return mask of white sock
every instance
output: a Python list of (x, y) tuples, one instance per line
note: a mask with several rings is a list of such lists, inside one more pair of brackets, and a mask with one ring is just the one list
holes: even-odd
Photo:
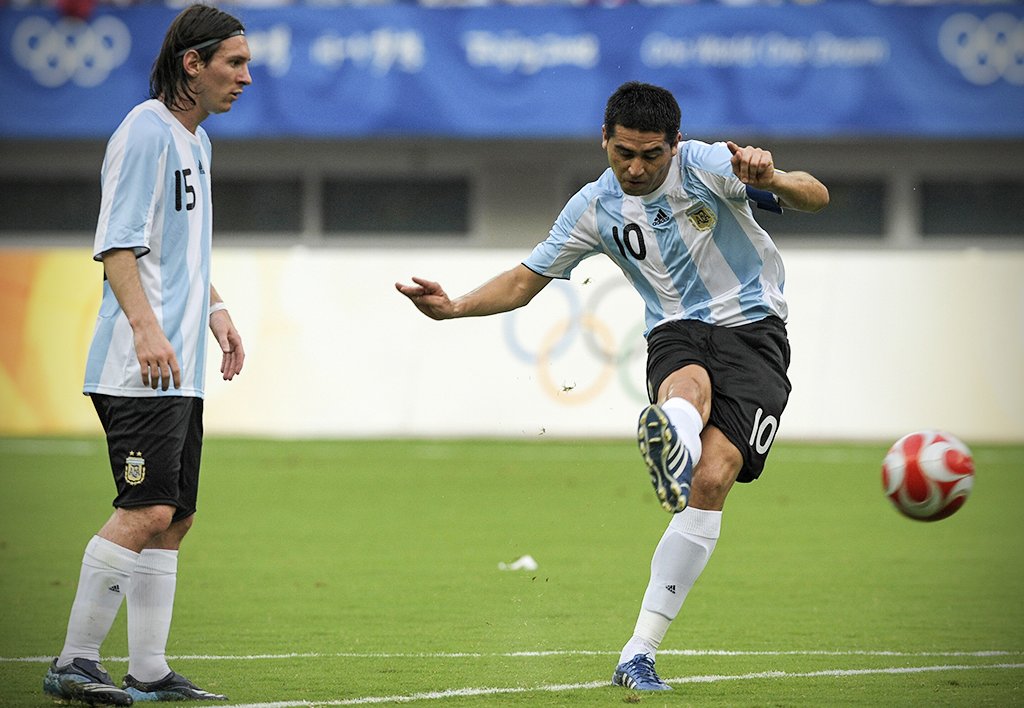
[(78, 585), (69, 620), (65, 643), (57, 662), (59, 666), (65, 666), (75, 658), (82, 658), (99, 661), (100, 646), (109, 632), (123, 600), (129, 589), (131, 575), (139, 557), (138, 553), (95, 535), (87, 545), (83, 557)]
[(674, 516), (659, 543), (652, 558), (650, 579), (632, 637), (622, 650), (620, 662), (627, 661), (638, 653), (648, 653), (652, 660), (671, 623), (678, 613), (688, 593), (705, 567), (720, 534), (722, 512), (688, 507)]
[(149, 682), (161, 679), (170, 672), (165, 653), (170, 628), (175, 591), (178, 551), (146, 548), (141, 553), (133, 575), (127, 603), (128, 609), (128, 638), (129, 660), (128, 673), (138, 681)]
[(661, 404), (661, 408), (675, 429), (681, 441), (691, 455), (694, 468), (701, 458), (702, 450), (700, 435), (704, 426), (700, 413), (689, 401), (679, 397), (673, 397)]
[(622, 649), (619, 660), (619, 664), (625, 663), (639, 654), (647, 654), (653, 662), (655, 658), (657, 648), (642, 638), (634, 635)]

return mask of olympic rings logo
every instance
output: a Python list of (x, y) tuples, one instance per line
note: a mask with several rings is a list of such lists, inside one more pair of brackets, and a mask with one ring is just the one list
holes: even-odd
[(49, 88), (57, 88), (70, 81), (83, 88), (94, 87), (104, 82), (113, 70), (125, 62), (129, 55), (131, 44), (131, 36), (126, 24), (113, 16), (101, 16), (90, 23), (71, 18), (63, 18), (53, 23), (42, 17), (33, 16), (20, 21), (12, 36), (12, 53), (17, 63), (30, 72), (39, 85)]
[[(534, 347), (522, 345), (519, 321), (523, 317), (521, 310), (512, 311), (503, 318), (503, 333), (507, 347), (519, 360), (536, 367), (539, 382), (544, 392), (557, 401), (569, 405), (581, 405), (592, 401), (603, 392), (616, 377), (629, 397), (638, 401), (647, 402), (646, 381), (643, 364), (646, 360), (646, 341), (643, 336), (644, 324), (642, 320), (627, 328), (620, 338), (602, 317), (600, 312), (615, 309), (609, 298), (618, 288), (624, 288), (635, 295), (627, 282), (613, 278), (592, 289), (585, 300), (565, 281), (556, 281), (547, 289), (560, 293), (564, 298), (568, 311), (566, 315), (557, 319), (535, 339)], [(566, 376), (559, 378), (559, 367)], [(630, 307), (638, 306), (631, 301)]]
[(940, 28), (938, 41), (940, 50), (944, 58), (958, 69), (968, 81), (977, 85), (989, 85), (1002, 78), (1013, 85), (1024, 85), (1024, 21), (1008, 13), (997, 13), (982, 19), (968, 13), (957, 13), (949, 17)]

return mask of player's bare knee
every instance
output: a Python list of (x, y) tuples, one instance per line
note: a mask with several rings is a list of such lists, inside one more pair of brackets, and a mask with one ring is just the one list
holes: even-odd
[(193, 525), (194, 515), (189, 515), (189, 516), (173, 522), (166, 533), (169, 535), (175, 535), (179, 541), (186, 535)]
[(154, 505), (126, 511), (134, 516), (138, 523), (142, 526), (152, 535), (156, 535), (164, 532), (171, 526), (174, 512), (174, 508), (166, 505)]
[(700, 413), (705, 422), (710, 410), (710, 400), (711, 394), (710, 379), (705, 369), (697, 365), (687, 365), (673, 373), (664, 380), (659, 388), (658, 399), (660, 404), (671, 398), (679, 397), (689, 401)]
[(118, 508), (99, 532), (100, 536), (117, 544), (137, 551), (148, 546), (153, 539), (166, 531), (171, 526), (175, 507), (164, 505), (153, 505), (141, 507)]
[(192, 526), (194, 515), (191, 515), (182, 519), (173, 521), (166, 530), (154, 537), (147, 547), (156, 549), (177, 550), (180, 546), (181, 542)]
[(733, 448), (734, 454), (727, 448), (723, 448), (718, 455), (705, 455), (695, 469), (691, 487), (691, 504), (699, 508), (714, 510), (721, 510), (742, 466), (742, 456)]
[(690, 505), (698, 508), (710, 510), (720, 510), (724, 505), (725, 500), (732, 486), (734, 478), (709, 474), (695, 477), (691, 486)]

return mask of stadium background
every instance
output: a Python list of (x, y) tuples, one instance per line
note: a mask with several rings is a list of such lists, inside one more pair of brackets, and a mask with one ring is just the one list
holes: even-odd
[[(782, 166), (810, 170), (829, 185), (833, 203), (823, 214), (761, 218), (785, 252), (794, 354), (794, 395), (779, 437), (887, 440), (918, 427), (945, 427), (969, 441), (1024, 441), (1024, 14), (1020, 3), (940, 4), (860, 3), (447, 3), (297, 4), (253, 2), (227, 5), (248, 27), (254, 83), (229, 114), (206, 121), (214, 144), (215, 280), (246, 340), (249, 357), (242, 379), (225, 385), (210, 366), (207, 425), (209, 433), (290, 437), (624, 435), (642, 399), (641, 302), (600, 258), (585, 262), (571, 283), (557, 283), (521, 313), (441, 325), (420, 317), (391, 286), (414, 275), (432, 277), (457, 294), (517, 262), (546, 232), (565, 200), (606, 166), (598, 137), (603, 100), (622, 81), (635, 78), (667, 85), (681, 101), (685, 137), (764, 145)], [(129, 108), (145, 96), (149, 64), (176, 7), (63, 2), (54, 7), (14, 2), (0, 8), (0, 78), (6, 107), (0, 116), (0, 434), (60, 434), (98, 431), (79, 383), (99, 296), (100, 268), (88, 258), (99, 200), (98, 174), (105, 140)]]

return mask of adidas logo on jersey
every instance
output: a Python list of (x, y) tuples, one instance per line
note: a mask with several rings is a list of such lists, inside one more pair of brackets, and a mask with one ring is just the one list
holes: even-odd
[(653, 219), (652, 225), (656, 227), (664, 224), (669, 221), (670, 217), (665, 211), (659, 208), (654, 220)]
[(676, 594), (676, 585), (674, 584), (664, 586), (666, 590), (673, 594)]
[(114, 584), (108, 588), (108, 590), (115, 593), (119, 593), (121, 592), (118, 584)]

